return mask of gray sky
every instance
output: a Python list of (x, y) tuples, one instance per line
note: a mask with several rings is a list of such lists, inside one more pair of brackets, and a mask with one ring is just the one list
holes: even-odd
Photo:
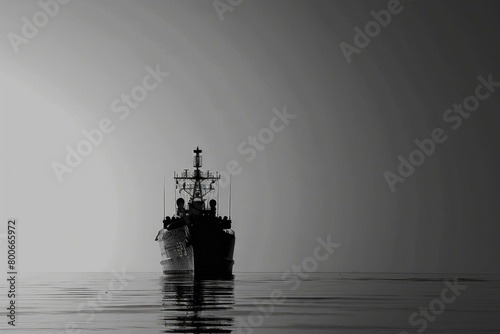
[[(375, 20), (370, 12), (387, 9), (389, 1), (283, 1), (247, 0), (220, 15), (211, 1), (73, 1), (60, 7), (46, 22), (36, 1), (4, 1), (0, 3), (0, 28), (4, 36), (0, 45), (1, 220), (16, 217), (19, 221), (20, 271), (104, 271), (126, 267), (128, 271), (160, 271), (158, 244), (152, 240), (161, 226), (163, 211), (163, 175), (167, 175), (167, 199), (169, 214), (173, 212), (174, 194), (172, 172), (191, 167), (193, 148), (198, 145), (204, 150), (204, 168), (223, 171), (230, 160), (238, 161), (242, 171), (233, 178), (232, 215), (236, 234), (235, 271), (282, 271), (312, 255), (320, 236), (342, 244), (327, 261), (320, 263), (319, 271), (472, 272), (499, 272), (499, 182), (498, 135), (500, 91), (493, 92), (455, 129), (443, 117), (447, 110), (475, 93), (481, 76), (500, 82), (498, 6), (492, 1), (401, 1), (398, 14), (347, 61), (340, 46), (342, 42), (355, 46), (355, 26), (364, 31), (366, 23)], [(447, 137), (403, 183), (396, 183), (393, 192), (383, 174), (387, 171), (397, 173), (400, 155), (407, 159), (417, 147), (414, 141), (430, 138), (434, 128), (441, 128)], [(105, 118), (110, 122), (100, 144), (60, 181), (53, 169), (54, 160), (64, 165), (68, 146), (74, 150), (85, 137), (82, 131), (96, 129)], [(237, 148), (249, 148), (248, 136), (257, 136), (283, 108), (295, 115), (251, 161)], [(138, 104), (127, 109), (121, 95), (141, 92), (144, 77), (157, 68), (166, 73)], [(42, 23), (35, 33), (22, 19), (33, 22), (33, 14)], [(227, 198), (221, 197), (221, 210), (227, 210)]]

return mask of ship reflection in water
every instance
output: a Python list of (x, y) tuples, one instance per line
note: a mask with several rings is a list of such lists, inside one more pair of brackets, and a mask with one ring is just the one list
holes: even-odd
[(229, 314), (234, 305), (234, 280), (196, 280), (190, 275), (166, 275), (161, 278), (163, 300), (162, 298), (163, 305), (162, 309), (163, 319), (166, 328), (164, 333), (231, 333), (234, 323), (234, 319)]

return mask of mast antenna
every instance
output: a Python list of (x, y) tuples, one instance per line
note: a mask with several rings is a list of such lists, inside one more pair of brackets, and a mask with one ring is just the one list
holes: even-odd
[[(219, 182), (217, 182), (217, 202), (216, 213), (217, 217), (219, 213), (219, 195), (220, 191), (219, 186)], [(217, 175), (218, 177), (218, 173), (217, 171)]]
[(231, 217), (231, 174), (229, 174), (229, 220)]
[(164, 197), (163, 199), (163, 203), (164, 211), (163, 209), (164, 213), (163, 218), (164, 220), (166, 216), (166, 195), (165, 178), (165, 174), (164, 177), (164, 185), (163, 183), (164, 187), (163, 192)]

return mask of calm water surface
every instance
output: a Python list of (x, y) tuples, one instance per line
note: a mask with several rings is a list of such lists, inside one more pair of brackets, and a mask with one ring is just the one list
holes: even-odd
[[(281, 274), (269, 273), (236, 274), (233, 281), (195, 281), (190, 277), (169, 277), (156, 273), (129, 273), (125, 276), (109, 273), (52, 273), (19, 275), (16, 328), (8, 326), (4, 310), (7, 302), (5, 284), (2, 283), (2, 320), (0, 331), (8, 333), (248, 333), (400, 333), (404, 331), (411, 333), (500, 333), (500, 275), (423, 275), (379, 274), (342, 274), (334, 273), (310, 274), (309, 278), (292, 277), (284, 281)], [(457, 276), (459, 288), (454, 292), (448, 288), (444, 280), (453, 281)], [(415, 313), (430, 308), (437, 314), (427, 313), (428, 319), (417, 313), (413, 315), (413, 323), (408, 319)]]

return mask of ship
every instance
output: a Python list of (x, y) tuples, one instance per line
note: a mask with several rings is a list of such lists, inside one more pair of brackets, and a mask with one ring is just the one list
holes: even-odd
[[(231, 228), (232, 224), (230, 212), (230, 203), (228, 216), (221, 217), (219, 213), (218, 204), (221, 176), (220, 172), (206, 171), (201, 170), (202, 164), (202, 150), (198, 147), (194, 150), (193, 163), (194, 170), (184, 169), (181, 173), (174, 172), (174, 178), (176, 190), (176, 205), (175, 214), (171, 216), (166, 216), (164, 211), (163, 227), (159, 231), (155, 239), (158, 242), (161, 254), (161, 265), (163, 273), (167, 275), (188, 274), (198, 278), (221, 279), (233, 277), (235, 234)], [(229, 204), (231, 198), (229, 194)]]

